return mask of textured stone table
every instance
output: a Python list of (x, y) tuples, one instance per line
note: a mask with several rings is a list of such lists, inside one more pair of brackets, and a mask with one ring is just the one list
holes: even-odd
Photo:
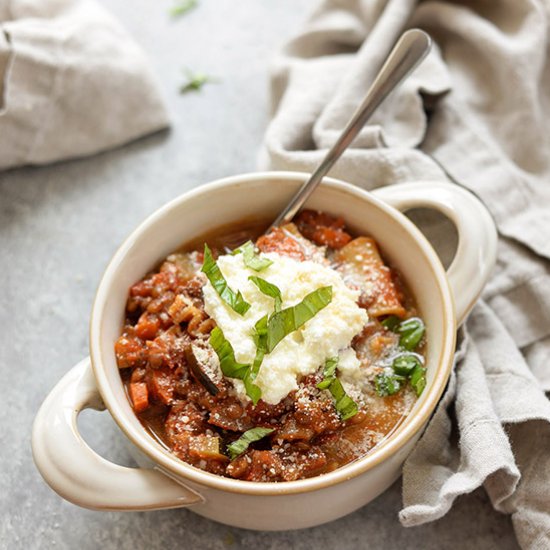
[[(101, 513), (81, 509), (62, 500), (45, 485), (31, 461), (30, 432), (35, 412), (50, 389), (71, 366), (88, 353), (88, 318), (94, 292), (106, 263), (124, 237), (148, 214), (171, 198), (209, 180), (255, 169), (257, 152), (268, 117), (268, 63), (273, 53), (300, 25), (314, 1), (301, 0), (201, 0), (199, 8), (176, 22), (168, 18), (169, 0), (103, 0), (114, 11), (149, 54), (173, 117), (173, 129), (96, 157), (39, 168), (26, 168), (0, 174), (0, 339), (0, 362), (2, 373), (0, 479), (0, 547), (8, 549), (160, 549), (289, 548), (310, 549), (400, 548), (429, 549), (454, 548), (509, 550), (517, 547), (509, 519), (493, 511), (483, 491), (459, 499), (450, 514), (436, 523), (412, 529), (403, 529), (396, 518), (400, 505), (400, 481), (371, 504), (343, 519), (314, 529), (274, 534), (233, 529), (204, 519), (185, 510), (139, 513)], [(122, 464), (132, 464), (119, 432), (107, 413), (84, 413), (79, 424), (88, 442), (106, 457)], [(221, 82), (205, 87), (201, 93), (178, 95), (184, 65), (217, 76)]]

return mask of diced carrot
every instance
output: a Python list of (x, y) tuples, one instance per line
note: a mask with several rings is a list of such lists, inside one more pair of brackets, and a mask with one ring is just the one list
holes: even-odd
[(138, 382), (134, 383), (131, 383), (129, 389), (130, 396), (135, 412), (139, 413), (147, 409), (149, 405), (147, 384), (143, 382)]
[(119, 368), (125, 368), (138, 366), (144, 361), (144, 350), (142, 342), (134, 336), (123, 334), (117, 341), (115, 344), (115, 352), (117, 363)]
[(145, 312), (140, 318), (138, 322), (135, 327), (135, 330), (138, 337), (144, 340), (151, 340), (155, 338), (160, 327), (160, 323), (159, 319), (156, 315)]

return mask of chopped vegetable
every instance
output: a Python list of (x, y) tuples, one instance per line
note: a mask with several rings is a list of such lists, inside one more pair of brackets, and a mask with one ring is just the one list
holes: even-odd
[(213, 361), (215, 357), (212, 353), (211, 348), (198, 342), (196, 342), (186, 347), (185, 354), (187, 363), (191, 371), (197, 379), (207, 390), (212, 395), (217, 395), (220, 390), (216, 382), (214, 374), (217, 368)]
[(346, 420), (356, 415), (358, 411), (358, 406), (346, 393), (340, 381), (335, 377), (329, 386), (329, 390), (335, 402), (335, 407), (339, 414), (342, 420)]
[(323, 374), (323, 380), (317, 384), (317, 388), (323, 390), (328, 389), (331, 384), (336, 378), (335, 372), (339, 361), (338, 357), (334, 357), (327, 360), (324, 367)]
[(400, 335), (400, 346), (410, 351), (414, 350), (420, 342), (425, 332), (425, 326), (421, 319), (417, 317), (414, 317), (401, 322), (397, 327), (395, 331)]
[(275, 313), (269, 318), (267, 329), (267, 352), (270, 354), (280, 341), (285, 337), (302, 326), (332, 301), (332, 286), (326, 286), (318, 289), (310, 293), (298, 304)]
[(129, 387), (129, 392), (133, 407), (136, 413), (139, 413), (143, 411), (148, 408), (149, 404), (147, 384), (143, 382), (132, 382)]
[(191, 437), (189, 441), (189, 455), (199, 458), (217, 460), (227, 461), (227, 457), (220, 452), (220, 444), (221, 438), (205, 435), (197, 435)]
[(233, 460), (248, 449), (249, 445), (252, 443), (260, 440), (274, 431), (274, 429), (270, 428), (257, 427), (246, 431), (241, 437), (227, 446), (227, 447), (231, 460)]
[(175, 4), (170, 10), (170, 15), (173, 17), (178, 17), (183, 15), (191, 10), (197, 6), (197, 0), (178, 0)]
[(212, 347), (218, 356), (222, 372), (225, 376), (242, 380), (245, 386), (247, 395), (251, 398), (255, 405), (261, 396), (261, 389), (253, 383), (257, 373), (250, 365), (238, 363), (235, 358), (234, 351), (230, 343), (225, 337), (219, 327), (215, 327), (210, 334), (209, 342)]
[(201, 271), (205, 273), (210, 282), (223, 301), (231, 307), (236, 312), (243, 316), (250, 308), (250, 304), (245, 301), (240, 291), (236, 293), (229, 287), (219, 267), (213, 258), (210, 250), (207, 244), (204, 245), (204, 261)]
[(249, 279), (251, 281), (255, 284), (262, 293), (275, 299), (275, 303), (274, 307), (276, 312), (281, 311), (282, 302), (282, 298), (280, 289), (275, 285), (260, 277), (256, 276), (250, 276)]
[(261, 258), (257, 252), (256, 254), (255, 245), (250, 241), (248, 241), (232, 252), (235, 254), (242, 253), (244, 262), (247, 267), (255, 271), (260, 272), (268, 267), (274, 263), (267, 258)]

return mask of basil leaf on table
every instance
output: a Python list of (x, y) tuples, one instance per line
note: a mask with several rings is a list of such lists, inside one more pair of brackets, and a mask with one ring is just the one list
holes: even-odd
[(210, 282), (223, 301), (228, 305), (236, 312), (243, 315), (250, 309), (251, 305), (245, 301), (240, 291), (236, 293), (229, 287), (217, 263), (213, 258), (210, 250), (207, 244), (204, 245), (204, 262), (201, 271), (205, 273)]

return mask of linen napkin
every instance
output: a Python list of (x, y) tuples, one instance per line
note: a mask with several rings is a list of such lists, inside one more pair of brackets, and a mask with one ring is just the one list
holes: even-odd
[(87, 0), (0, 0), (0, 169), (27, 164), (41, 164), (72, 157), (87, 155), (108, 149), (163, 128), (169, 124), (168, 116), (144, 54), (135, 42), (111, 16), (94, 2)]
[(260, 162), (264, 168), (309, 171), (316, 167), (359, 103), (373, 77), (402, 31), (415, 26), (428, 31), (436, 43), (431, 53), (410, 78), (383, 105), (331, 171), (332, 175), (368, 189), (418, 179), (446, 180), (467, 187), (483, 200), (496, 220), (500, 236), (497, 267), (480, 300), (461, 329), (454, 371), (447, 389), (424, 434), (404, 465), (402, 525), (415, 526), (445, 516), (456, 498), (483, 485), (496, 509), (511, 515), (517, 538), (523, 549), (550, 548), (550, 402), (544, 392), (550, 390), (550, 124), (550, 0), (437, 1), (393, 0), (324, 0), (299, 35), (289, 43), (275, 61), (272, 74), (273, 118), (267, 130)]

